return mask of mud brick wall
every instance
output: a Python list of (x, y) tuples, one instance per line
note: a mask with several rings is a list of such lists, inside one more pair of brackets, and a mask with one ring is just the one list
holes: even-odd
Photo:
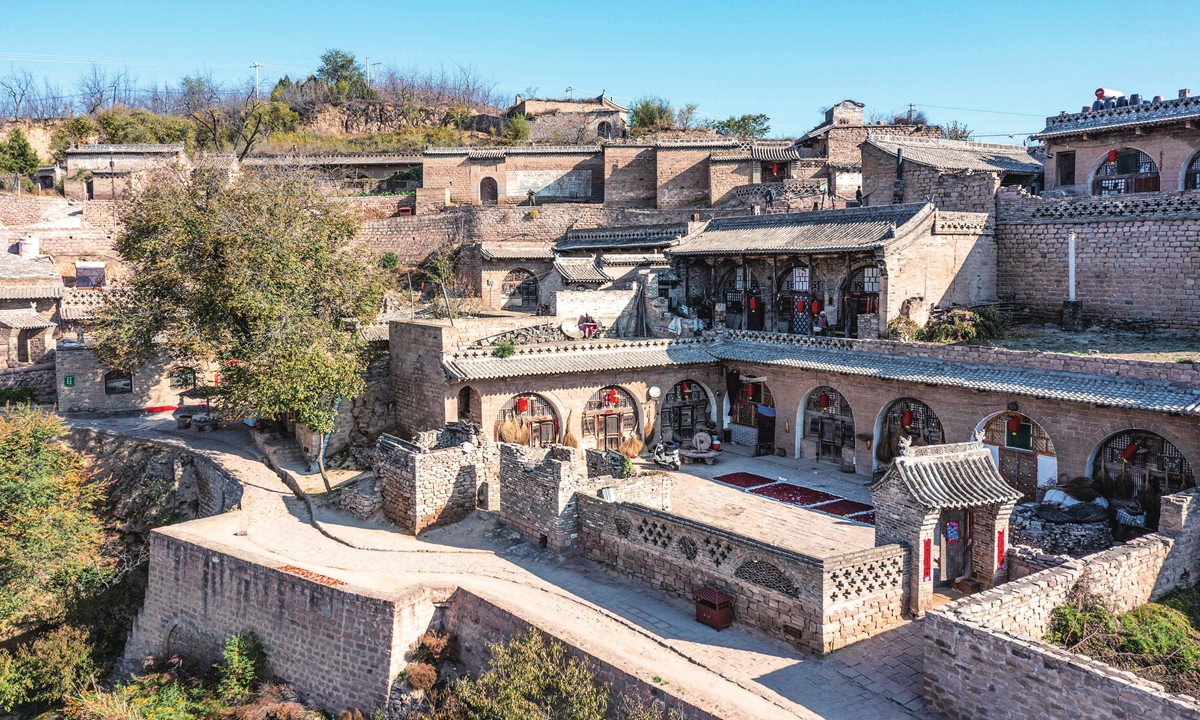
[(1060, 200), (1023, 197), (998, 200), (996, 234), (998, 246), (997, 279), (1001, 299), (1020, 303), (1043, 321), (1061, 322), (1062, 302), (1068, 298), (1068, 237), (1071, 230), (1076, 232), (1076, 293), (1083, 304), (1085, 321), (1090, 324), (1107, 318), (1151, 320), (1157, 329), (1190, 332), (1200, 330), (1200, 296), (1196, 283), (1200, 273), (1200, 192), (1151, 193), (1113, 198), (1094, 197)]
[(335, 205), (343, 208), (361, 220), (375, 220), (398, 216), (401, 207), (416, 208), (415, 195), (370, 196), (340, 196), (328, 197), (329, 201)]
[(623, 207), (656, 207), (658, 196), (657, 158), (655, 148), (648, 146), (626, 145), (605, 145), (604, 150), (604, 206)]
[(719, 205), (739, 199), (734, 189), (753, 183), (754, 175), (754, 161), (748, 159), (736, 161), (711, 161), (709, 169), (709, 197), (712, 205)]
[(710, 194), (709, 157), (713, 149), (667, 148), (659, 147), (657, 151), (656, 167), (657, 185), (656, 207), (667, 208), (709, 204)]
[(469, 453), (458, 445), (427, 450), (403, 441), (380, 439), (374, 469), (385, 515), (408, 533), (418, 534), (428, 528), (450, 524), (466, 518), (478, 507), (481, 485), (494, 483), (498, 464), (498, 448), (490, 442), (474, 445)]
[(869, 549), (822, 561), (674, 515), (626, 503), (609, 503), (579, 494), (578, 499), (581, 543), (589, 557), (633, 580), (691, 602), (695, 590), (704, 585), (716, 587), (734, 598), (734, 619), (808, 652), (825, 653), (887, 629), (900, 622), (904, 549), (897, 546)]
[[(384, 707), (393, 682), (403, 667), (405, 652), (434, 618), (435, 604), (450, 593), (422, 588), (402, 595), (374, 594), (343, 584), (322, 584), (278, 569), (273, 561), (243, 549), (206, 541), (204, 546), (194, 543), (186, 533), (191, 524), (152, 533), (149, 582), (145, 602), (126, 643), (125, 672), (140, 670), (142, 658), (178, 654), (194, 669), (219, 660), (223, 641), (234, 634), (254, 630), (262, 640), (267, 654), (269, 676), (291, 684), (302, 698), (333, 714), (352, 706), (369, 713)], [(195, 522), (221, 525), (232, 535), (239, 520), (233, 514)]]
[(619, 325), (627, 335), (635, 334), (631, 330), (637, 307), (635, 300), (639, 292), (634, 290), (577, 291), (570, 290), (561, 290), (550, 294), (550, 314), (556, 317), (575, 319), (587, 314), (608, 326)]
[[(444, 616), (445, 629), (457, 638), (460, 660), (474, 676), (485, 669), (491, 656), (487, 645), (501, 643), (536, 626), (492, 602), (461, 588), (454, 592)], [(616, 718), (616, 709), (622, 706), (626, 697), (648, 706), (656, 704), (662, 709), (677, 712), (679, 720), (720, 720), (716, 716), (672, 695), (667, 691), (585, 651), (544, 630), (538, 629), (545, 638), (562, 643), (570, 656), (583, 660), (591, 666), (595, 680), (609, 688), (610, 717)]]
[[(19, 197), (15, 195), (3, 194), (0, 198), (0, 226), (7, 226), (16, 227), (34, 224), (39, 221), (47, 211), (58, 206), (62, 202), (51, 199), (46, 199), (35, 197)], [(10, 240), (15, 241), (16, 237)]]

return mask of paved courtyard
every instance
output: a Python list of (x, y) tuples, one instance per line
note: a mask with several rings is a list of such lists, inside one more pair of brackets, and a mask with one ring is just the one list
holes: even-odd
[[(210, 434), (177, 430), (169, 416), (81, 422), (77, 424), (183, 446), (224, 466), (243, 481), (245, 492), (240, 520), (219, 516), (174, 527), (172, 533), (200, 541), (213, 540), (260, 555), (264, 561), (291, 564), (368, 588), (392, 592), (420, 584), (464, 587), (584, 649), (729, 720), (769, 718), (887, 719), (930, 718), (921, 701), (921, 628), (912, 622), (823, 658), (811, 657), (737, 626), (719, 633), (694, 621), (694, 609), (687, 603), (626, 582), (597, 565), (583, 560), (564, 561), (523, 542), (487, 513), (479, 512), (466, 521), (413, 538), (380, 520), (361, 521), (315, 496), (315, 529), (306, 507), (263, 462), (244, 427), (235, 426)], [(741, 532), (769, 534), (770, 541), (807, 552), (829, 551), (835, 542), (871, 545), (873, 532), (870, 527), (765, 499), (697, 477), (708, 470), (717, 475), (735, 468), (771, 477), (782, 476), (853, 499), (863, 499), (863, 487), (834, 476), (827, 477), (768, 460), (729, 457), (725, 466), (694, 466), (697, 474), (677, 473), (676, 510)], [(300, 472), (305, 489), (321, 490), (320, 479)], [(299, 457), (282, 448), (277, 458), (295, 463)], [(340, 473), (336, 480), (346, 482), (354, 473)]]

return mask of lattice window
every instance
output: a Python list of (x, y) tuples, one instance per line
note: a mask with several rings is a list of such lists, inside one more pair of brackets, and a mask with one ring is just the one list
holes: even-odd
[(727, 560), (732, 551), (732, 546), (722, 540), (706, 537), (703, 542), (704, 550), (713, 564), (718, 567)]
[[(842, 395), (831, 387), (821, 387), (811, 393), (805, 403), (806, 413), (806, 425), (802, 430), (808, 437), (830, 445), (834, 448), (851, 448), (855, 447), (854, 436), (854, 420), (849, 404)], [(827, 406), (822, 408), (822, 397)]]
[(880, 292), (880, 269), (873, 266), (871, 267), (865, 267), (856, 272), (851, 281), (850, 288), (850, 293), (876, 293)]
[(807, 293), (810, 289), (810, 275), (809, 268), (805, 267), (794, 267), (784, 280), (781, 289), (785, 292), (802, 292)]
[[(765, 383), (754, 383), (749, 385), (743, 384), (739, 390), (736, 402), (733, 407), (733, 422), (740, 425), (758, 427), (758, 405), (774, 408), (775, 406), (772, 393)], [(752, 385), (755, 393), (761, 393), (761, 399), (755, 399), (759, 396), (752, 397), (748, 394)]]
[[(557, 418), (552, 407), (547, 400), (536, 394), (528, 393), (512, 397), (498, 411), (495, 422), (496, 437), (502, 440), (501, 427), (506, 421), (514, 421), (523, 425), (519, 436), (514, 442), (536, 446), (543, 446), (555, 443), (557, 436)], [(528, 440), (523, 439), (528, 429)]]
[[(927, 445), (945, 444), (944, 434), (940, 421), (936, 415), (927, 405), (916, 400), (906, 398), (897, 401), (890, 406), (887, 415), (887, 428), (890, 434), (900, 432), (902, 428), (910, 435), (920, 435)], [(909, 424), (904, 424), (907, 416)], [(907, 410), (910, 414), (906, 416)]]
[(632, 528), (631, 522), (627, 519), (623, 517), (614, 517), (614, 523), (617, 533), (620, 537), (627, 538), (630, 536)]
[(1024, 450), (1044, 455), (1055, 456), (1054, 446), (1048, 435), (1042, 427), (1025, 415), (1016, 415), (1020, 426), (1016, 432), (1010, 432), (1008, 428), (1010, 416), (1014, 413), (1003, 413), (991, 419), (985, 426), (983, 442), (990, 445), (1017, 450)]
[(697, 544), (690, 538), (684, 537), (679, 539), (677, 546), (679, 550), (688, 560), (693, 561), (696, 559), (699, 551)]
[(1188, 167), (1185, 179), (1185, 189), (1192, 190), (1200, 189), (1200, 155), (1197, 155), (1192, 161)]
[(1147, 154), (1135, 149), (1127, 149), (1110, 153), (1111, 160), (1107, 160), (1097, 169), (1093, 189), (1095, 195), (1112, 195), (1158, 191), (1160, 187), (1159, 169), (1153, 159)]
[[(810, 394), (806, 403), (806, 409), (815, 412), (822, 412), (852, 420), (852, 412), (848, 403), (839, 392), (830, 387), (822, 387), (815, 390)], [(821, 407), (821, 395), (825, 395), (828, 408)]]
[(674, 538), (670, 527), (663, 523), (643, 518), (639, 523), (637, 529), (638, 534), (642, 541), (649, 544), (664, 548), (669, 548)]
[(831, 571), (829, 575), (831, 589), (829, 599), (836, 602), (855, 598), (900, 587), (903, 577), (903, 567), (901, 558), (891, 558), (857, 566)]
[[(1124, 481), (1129, 481), (1132, 487), (1126, 486), (1124, 490), (1115, 494), (1128, 497), (1130, 490), (1138, 494), (1145, 483), (1153, 482), (1160, 495), (1196, 486), (1192, 466), (1181, 451), (1172, 443), (1150, 431), (1130, 430), (1118, 434), (1105, 441), (1098, 452), (1093, 470), (1093, 477), (1114, 482), (1119, 489)], [(1126, 452), (1136, 442), (1137, 448), (1129, 453), (1130, 459), (1125, 458)]]
[(793, 598), (799, 598), (799, 591), (791, 580), (777, 567), (769, 563), (761, 561), (748, 561), (737, 568), (734, 574), (736, 578), (744, 580), (756, 585), (770, 589)]
[(196, 373), (194, 369), (186, 367), (178, 367), (172, 370), (170, 377), (170, 386), (173, 388), (180, 388), (184, 389), (191, 388), (196, 386)]

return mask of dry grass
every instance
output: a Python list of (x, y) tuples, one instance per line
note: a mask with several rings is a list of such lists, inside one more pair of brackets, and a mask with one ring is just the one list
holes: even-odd
[(225, 714), (226, 720), (308, 720), (315, 717), (315, 713), (300, 703), (294, 691), (289, 686), (273, 684), (264, 686), (252, 700), (244, 704), (231, 707)]
[(424, 691), (428, 691), (436, 684), (438, 675), (435, 666), (422, 662), (415, 662), (409, 664), (406, 670), (405, 677), (408, 684), (414, 689)]
[(561, 444), (565, 446), (580, 449), (581, 445), (579, 438), (575, 434), (571, 421), (573, 416), (573, 411), (569, 411), (567, 420), (565, 425), (565, 429), (562, 435)]
[(644, 446), (641, 440), (637, 438), (635, 434), (630, 434), (619, 446), (619, 451), (627, 457), (634, 457), (640, 454)]
[(510, 418), (505, 420), (500, 427), (499, 434), (501, 441), (508, 443), (517, 443), (521, 427), (514, 419)]

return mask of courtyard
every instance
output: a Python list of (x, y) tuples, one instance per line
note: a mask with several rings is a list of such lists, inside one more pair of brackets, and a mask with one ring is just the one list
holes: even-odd
[[(558, 558), (526, 542), (481, 510), (465, 521), (412, 537), (379, 519), (361, 520), (339, 508), (333, 495), (313, 494), (313, 523), (307, 506), (268, 468), (245, 427), (237, 424), (207, 435), (177, 429), (171, 419), (161, 416), (76, 423), (94, 428), (172, 444), (209, 457), (238, 477), (246, 488), (241, 511), (169, 528), (167, 535), (206, 547), (227, 548), (265, 565), (295, 567), (360, 588), (395, 594), (414, 587), (461, 587), (677, 697), (726, 718), (927, 718), (921, 695), (922, 624), (911, 622), (824, 657), (812, 657), (736, 625), (719, 633), (695, 621), (692, 605), (629, 583), (588, 560)], [(799, 508), (712, 481), (709, 477), (739, 471), (796, 484), (855, 500), (868, 500), (865, 487), (821, 466), (728, 454), (716, 466), (690, 466), (675, 474), (674, 512), (802, 552), (817, 554), (873, 545), (872, 527), (814, 510)], [(306, 491), (324, 489), (287, 441), (265, 447)], [(355, 480), (355, 473), (341, 472), (333, 477), (341, 487)]]

